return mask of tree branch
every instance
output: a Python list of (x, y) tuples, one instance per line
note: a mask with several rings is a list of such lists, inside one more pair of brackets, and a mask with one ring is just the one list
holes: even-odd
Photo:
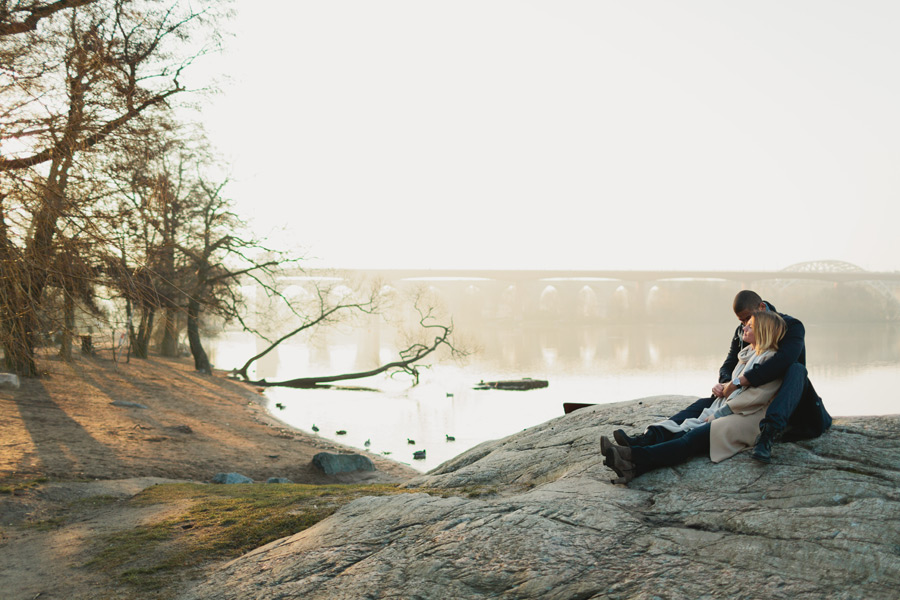
[(329, 317), (340, 311), (350, 309), (355, 309), (365, 313), (371, 313), (375, 302), (374, 298), (370, 298), (367, 302), (346, 304), (338, 304), (328, 309), (323, 308), (318, 316), (306, 322), (299, 327), (283, 336), (274, 342), (262, 352), (252, 357), (239, 369), (233, 371), (233, 375), (240, 375), (246, 381), (250, 380), (247, 372), (250, 366), (273, 350), (284, 341), (306, 330), (328, 321)]
[(23, 21), (0, 21), (0, 37), (28, 32), (36, 30), (39, 21), (50, 16), (59, 11), (92, 3), (97, 0), (58, 0), (45, 5), (36, 5), (30, 8), (17, 9), (22, 12), (27, 12), (28, 16)]
[(0, 171), (16, 170), (26, 168), (40, 164), (49, 160), (55, 155), (72, 153), (76, 148), (82, 150), (92, 147), (104, 139), (111, 133), (149, 108), (164, 101), (169, 97), (185, 89), (176, 83), (176, 87), (149, 99), (107, 123), (95, 133), (87, 137), (78, 144), (64, 137), (61, 141), (52, 147), (41, 151), (29, 157), (10, 159), (0, 159)]
[[(321, 385), (339, 381), (352, 380), (371, 377), (388, 371), (395, 370), (410, 373), (414, 378), (417, 385), (419, 374), (415, 364), (429, 355), (445, 344), (456, 354), (463, 354), (455, 349), (449, 340), (454, 326), (427, 323), (432, 318), (430, 310), (426, 315), (422, 313), (417, 305), (421, 317), (420, 325), (427, 329), (441, 329), (441, 334), (436, 337), (430, 345), (422, 344), (415, 344), (400, 352), (401, 360), (388, 363), (371, 370), (330, 376), (308, 377), (275, 382), (269, 382), (264, 379), (247, 382), (262, 387), (271, 387), (276, 386), (303, 389), (317, 388)], [(246, 369), (257, 356), (245, 365), (242, 370), (246, 379)], [(265, 351), (273, 349), (274, 345)]]

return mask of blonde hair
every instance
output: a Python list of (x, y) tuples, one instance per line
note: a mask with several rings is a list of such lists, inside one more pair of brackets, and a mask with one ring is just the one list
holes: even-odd
[(770, 311), (756, 311), (752, 316), (755, 339), (754, 348), (757, 355), (769, 350), (777, 351), (779, 342), (783, 339), (787, 330), (787, 326), (783, 318), (777, 313)]

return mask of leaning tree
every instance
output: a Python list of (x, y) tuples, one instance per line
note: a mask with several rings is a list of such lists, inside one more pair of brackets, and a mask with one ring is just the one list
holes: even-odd
[[(251, 281), (260, 286), (270, 294), (288, 300), (280, 293), (277, 279), (280, 271), (299, 262), (300, 258), (270, 248), (250, 232), (245, 222), (234, 210), (234, 203), (226, 193), (228, 178), (214, 179), (198, 169), (187, 203), (186, 220), (175, 239), (175, 246), (186, 262), (187, 275), (183, 280), (183, 291), (186, 304), (187, 335), (196, 370), (208, 373), (213, 369), (201, 339), (201, 320), (204, 314), (212, 314), (226, 321), (237, 321), (244, 330), (259, 333), (245, 320), (246, 306), (241, 287), (244, 282)], [(287, 306), (294, 310), (293, 304), (287, 301)]]

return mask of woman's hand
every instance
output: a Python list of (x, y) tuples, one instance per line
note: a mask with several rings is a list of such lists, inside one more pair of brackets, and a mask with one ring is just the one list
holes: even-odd
[(724, 386), (722, 383), (718, 383), (712, 387), (712, 393), (715, 397), (719, 398), (724, 397)]
[(711, 423), (716, 417), (715, 414), (710, 414), (705, 420), (707, 423)]

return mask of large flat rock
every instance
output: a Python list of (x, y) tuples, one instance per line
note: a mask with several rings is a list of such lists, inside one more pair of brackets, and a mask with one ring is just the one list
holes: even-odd
[(582, 409), (501, 440), (484, 443), (407, 484), (413, 494), (358, 499), (313, 528), (264, 546), (232, 562), (186, 595), (186, 599), (304, 598), (308, 599), (373, 598), (647, 598), (823, 598), (896, 599), (900, 578), (900, 416), (837, 418), (833, 429), (817, 440), (775, 446), (775, 463), (761, 466), (742, 454), (716, 465), (704, 457), (639, 477), (627, 487), (609, 483), (614, 474), (602, 464), (598, 439), (616, 428), (638, 429), (687, 404), (694, 398), (666, 396)]

